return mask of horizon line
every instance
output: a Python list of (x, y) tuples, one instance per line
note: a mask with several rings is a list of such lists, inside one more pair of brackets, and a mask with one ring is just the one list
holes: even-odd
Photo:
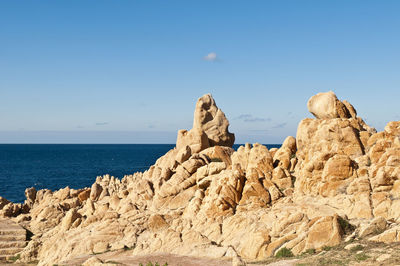
[[(0, 141), (0, 145), (176, 145), (176, 143), (1, 143)], [(283, 145), (280, 143), (261, 143), (259, 144), (266, 145)], [(247, 143), (235, 143), (232, 145), (244, 145)], [(254, 143), (249, 143), (252, 144), (256, 144)]]

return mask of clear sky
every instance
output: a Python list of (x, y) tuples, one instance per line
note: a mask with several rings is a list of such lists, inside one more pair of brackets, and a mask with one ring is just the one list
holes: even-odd
[(295, 135), (298, 121), (309, 116), (306, 105), (308, 98), (317, 92), (333, 90), (340, 98), (350, 101), (367, 123), (381, 130), (388, 121), (400, 119), (400, 1), (339, 1), (284, 1), (107, 1), (0, 1), (0, 143), (175, 143), (177, 129), (191, 129), (195, 100), (206, 93), (212, 93), (218, 105), (230, 120), (230, 131), (236, 134), (236, 143), (252, 142), (279, 143), (288, 135)]

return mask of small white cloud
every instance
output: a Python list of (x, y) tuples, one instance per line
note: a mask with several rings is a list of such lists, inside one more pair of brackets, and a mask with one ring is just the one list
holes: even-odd
[(212, 61), (212, 62), (217, 60), (218, 58), (217, 59), (217, 54), (214, 52), (212, 52), (208, 54), (204, 57), (202, 58), (207, 61)]

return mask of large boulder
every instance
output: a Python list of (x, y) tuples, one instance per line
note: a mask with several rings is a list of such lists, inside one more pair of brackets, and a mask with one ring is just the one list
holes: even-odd
[(316, 118), (321, 119), (344, 118), (350, 118), (351, 114), (344, 104), (340, 101), (332, 91), (323, 93), (319, 93), (315, 95), (310, 98), (307, 104), (308, 109)]
[(310, 229), (307, 236), (306, 241), (306, 249), (315, 249), (319, 250), (326, 246), (330, 247), (340, 244), (342, 235), (342, 230), (339, 224), (337, 215), (333, 216), (329, 216), (320, 218), (316, 218), (310, 221)]

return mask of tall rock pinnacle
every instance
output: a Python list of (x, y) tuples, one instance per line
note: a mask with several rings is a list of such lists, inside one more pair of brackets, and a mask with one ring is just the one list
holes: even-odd
[(229, 122), (222, 110), (218, 108), (211, 94), (207, 94), (198, 99), (196, 105), (194, 115), (193, 127), (190, 131), (184, 130), (178, 131), (177, 143), (176, 144), (178, 150), (187, 145), (191, 147), (192, 151), (197, 152), (206, 148), (214, 146), (227, 146), (232, 147), (235, 139), (234, 134), (228, 131)]

